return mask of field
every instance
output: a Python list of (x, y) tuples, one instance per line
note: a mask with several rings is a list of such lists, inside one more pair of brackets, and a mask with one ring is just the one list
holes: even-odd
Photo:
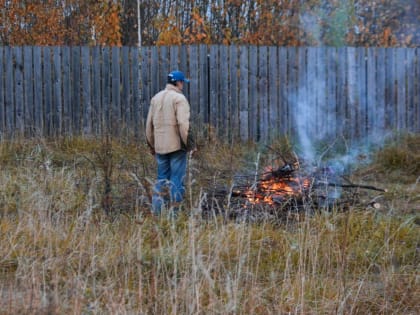
[[(359, 198), (368, 201), (374, 198), (380, 202), (380, 209), (355, 204), (343, 211), (339, 209), (320, 210), (283, 221), (240, 222), (217, 215), (203, 219), (201, 214), (205, 191), (216, 177), (223, 178), (228, 186), (232, 175), (239, 170), (253, 169), (268, 162), (271, 157), (265, 147), (254, 144), (230, 145), (219, 143), (203, 144), (189, 162), (186, 199), (182, 205), (183, 213), (175, 220), (152, 217), (149, 212), (150, 188), (155, 175), (155, 162), (144, 145), (135, 142), (112, 139), (42, 139), (1, 141), (0, 149), (0, 314), (420, 314), (420, 139), (418, 135), (397, 136), (379, 150), (373, 151), (364, 164), (356, 160), (349, 175), (354, 182), (386, 188), (386, 193), (362, 191)], [(279, 150), (291, 150), (286, 140), (281, 140), (271, 145)]]

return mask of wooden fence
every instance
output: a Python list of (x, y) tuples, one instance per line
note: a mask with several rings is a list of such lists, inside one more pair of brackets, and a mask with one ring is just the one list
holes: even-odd
[(191, 80), (184, 91), (191, 104), (192, 120), (197, 130), (207, 130), (227, 139), (265, 140), (284, 134), (295, 135), (303, 131), (313, 138), (344, 136), (351, 139), (364, 138), (390, 130), (420, 132), (420, 49), (386, 48), (277, 47), (255, 46), (200, 46), (124, 47), (0, 47), (0, 136), (4, 138), (18, 136), (94, 135), (109, 131), (117, 135), (131, 134), (144, 138), (144, 125), (150, 98), (165, 86), (167, 73), (174, 69), (181, 69)]

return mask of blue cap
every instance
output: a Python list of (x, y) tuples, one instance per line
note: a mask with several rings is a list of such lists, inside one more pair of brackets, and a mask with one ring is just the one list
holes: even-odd
[(168, 82), (170, 83), (174, 83), (178, 81), (186, 82), (187, 83), (191, 81), (185, 77), (184, 73), (180, 71), (176, 70), (177, 71), (173, 71), (168, 74)]

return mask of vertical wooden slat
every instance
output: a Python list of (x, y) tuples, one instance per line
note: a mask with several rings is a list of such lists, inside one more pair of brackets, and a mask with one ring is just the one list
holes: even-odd
[(312, 137), (316, 134), (316, 127), (314, 122), (314, 115), (316, 111), (318, 99), (317, 101), (318, 80), (317, 75), (318, 47), (310, 47), (307, 51), (307, 83), (308, 87), (307, 91), (306, 100), (307, 105), (310, 109), (310, 114), (308, 118), (307, 125), (306, 127), (308, 131), (308, 135)]
[(63, 105), (62, 120), (62, 129), (64, 135), (71, 135), (72, 130), (71, 127), (71, 86), (72, 88), (71, 81), (71, 66), (70, 49), (68, 46), (64, 46), (61, 51), (62, 53), (62, 72), (63, 76), (62, 81), (63, 94), (62, 101)]
[(288, 130), (288, 109), (287, 92), (288, 88), (287, 75), (287, 47), (279, 47), (278, 58), (279, 87), (279, 114), (280, 132), (283, 134), (287, 134)]
[(159, 77), (159, 89), (163, 88), (166, 82), (168, 73), (171, 71), (170, 68), (169, 51), (168, 46), (160, 46), (159, 49), (159, 63), (158, 72), (157, 76)]
[(296, 128), (295, 121), (297, 108), (296, 103), (297, 105), (297, 99), (298, 91), (297, 93), (298, 79), (298, 67), (297, 48), (293, 47), (288, 47), (288, 64), (287, 62), (288, 70), (288, 79), (287, 77), (288, 84), (287, 97), (288, 105), (287, 103), (288, 111), (288, 133), (294, 135), (296, 134)]
[(0, 138), (2, 138), (6, 135), (5, 120), (5, 101), (4, 97), (5, 91), (5, 69), (4, 62), (5, 64), (4, 50), (5, 50), (1, 45), (0, 47)]
[(397, 126), (396, 126), (398, 130), (405, 130), (407, 126), (406, 125), (406, 114), (407, 116), (406, 105), (407, 100), (406, 91), (407, 93), (406, 84), (407, 84), (406, 79), (407, 64), (406, 53), (406, 49), (402, 48), (396, 48), (396, 68), (397, 88), (398, 86), (397, 93)]
[(259, 128), (256, 129), (260, 131), (259, 132), (257, 139), (266, 142), (268, 141), (268, 124), (269, 120), (268, 116), (269, 112), (268, 107), (268, 67), (267, 63), (268, 59), (268, 47), (266, 46), (259, 47), (258, 62), (258, 83), (259, 105)]
[[(24, 81), (23, 85), (24, 89), (24, 123), (25, 133), (27, 136), (31, 136), (33, 121), (34, 96), (33, 83), (34, 83), (33, 76), (33, 69), (32, 46), (25, 46), (23, 53), (24, 63), (23, 61), (24, 67)], [(0, 69), (0, 75), (2, 73)]]
[(151, 69), (150, 70), (150, 75), (151, 87), (150, 91), (152, 96), (158, 92), (162, 87), (160, 87), (159, 82), (159, 69), (158, 65), (159, 55), (158, 48), (154, 46), (152, 48), (151, 46), (150, 65)]
[(394, 110), (395, 102), (395, 84), (394, 71), (395, 73), (394, 64), (394, 49), (388, 47), (385, 52), (386, 56), (385, 55), (386, 60), (385, 75), (385, 97), (386, 101), (385, 106), (385, 128), (390, 129), (394, 126), (395, 118)]
[(357, 127), (358, 132), (357, 136), (359, 138), (366, 139), (366, 122), (367, 124), (366, 117), (367, 119), (366, 110), (367, 99), (366, 90), (366, 83), (367, 85), (366, 79), (367, 75), (366, 70), (366, 61), (365, 57), (366, 49), (364, 48), (359, 48), (358, 51), (358, 60), (357, 58), (358, 63), (357, 65), (359, 70), (358, 87), (359, 92), (358, 94), (359, 98), (358, 117), (358, 129)]
[(259, 120), (258, 113), (258, 104), (259, 106), (258, 97), (258, 82), (257, 78), (258, 72), (258, 47), (254, 46), (249, 47), (249, 105), (248, 103), (249, 109), (249, 140), (257, 140), (258, 134), (258, 124)]
[(141, 96), (141, 100), (142, 118), (144, 122), (146, 120), (149, 108), (151, 96), (151, 78), (153, 77), (151, 74), (151, 64), (150, 53), (151, 53), (150, 49), (142, 48), (140, 52), (141, 54), (141, 92), (142, 90)]
[(219, 69), (219, 106), (220, 110), (218, 114), (218, 128), (219, 130), (218, 135), (223, 139), (227, 139), (229, 135), (228, 127), (230, 123), (229, 111), (228, 110), (229, 103), (228, 98), (229, 90), (229, 67), (228, 50), (228, 46), (224, 45), (219, 46), (219, 61), (218, 65)]
[(121, 91), (122, 95), (121, 97), (122, 117), (122, 124), (127, 133), (131, 127), (132, 121), (132, 114), (130, 91), (130, 68), (132, 68), (129, 56), (129, 47), (125, 46), (121, 48), (121, 67), (122, 87)]
[(92, 112), (92, 134), (99, 135), (101, 131), (101, 105), (100, 107), (101, 101), (101, 60), (100, 47), (96, 46), (91, 48), (92, 62), (91, 68), (92, 72), (92, 90), (91, 92), (92, 96), (91, 100), (92, 104), (91, 108)]
[(416, 87), (415, 89), (416, 93), (415, 112), (416, 110), (415, 117), (415, 122), (414, 131), (416, 132), (420, 132), (420, 48), (416, 48), (416, 54), (417, 58), (416, 59), (417, 63), (416, 68)]
[(15, 92), (14, 90), (15, 98), (15, 120), (16, 128), (15, 132), (20, 136), (24, 136), (24, 101), (23, 77), (24, 79), (23, 72), (24, 67), (23, 60), (22, 47), (13, 47), (14, 67), (15, 76), (14, 74), (14, 80)]
[(121, 99), (120, 90), (121, 86), (120, 81), (120, 67), (121, 69), (120, 60), (120, 47), (112, 47), (112, 86), (111, 90), (112, 94), (111, 99), (112, 97), (112, 108), (111, 125), (112, 131), (115, 135), (119, 135), (121, 130), (119, 129), (122, 127), (121, 118)]
[(71, 61), (72, 79), (72, 92), (71, 96), (72, 100), (71, 104), (72, 122), (72, 132), (76, 135), (80, 134), (80, 126), (81, 104), (81, 82), (80, 84), (81, 76), (81, 72), (80, 47), (71, 47), (71, 57), (72, 63)]
[(140, 134), (143, 134), (144, 127), (143, 123), (143, 119), (141, 119), (140, 88), (140, 63), (139, 56), (140, 52), (138, 47), (131, 47), (130, 52), (132, 63), (131, 71), (132, 73), (131, 89), (132, 91), (133, 117), (134, 131), (134, 137), (139, 140)]
[(62, 135), (62, 78), (61, 53), (61, 47), (52, 47), (53, 55), (53, 78), (54, 82), (53, 91), (52, 117), (53, 129), (53, 135)]
[(301, 143), (302, 148), (307, 148), (306, 144), (309, 131), (308, 118), (310, 109), (306, 101), (307, 78), (306, 75), (306, 51), (304, 47), (301, 47), (297, 52), (297, 67), (298, 65), (297, 74), (297, 90), (296, 101), (293, 105), (294, 111), (293, 119), (296, 127), (296, 133), (299, 137), (299, 140), (306, 143)]
[(336, 135), (344, 135), (347, 139), (349, 136), (348, 134), (349, 128), (347, 113), (347, 97), (346, 92), (347, 88), (347, 76), (346, 78), (347, 70), (346, 72), (347, 51), (344, 47), (337, 48), (337, 67), (336, 94)]
[(90, 47), (85, 46), (81, 48), (81, 58), (82, 56), (81, 64), (82, 70), (81, 74), (82, 84), (82, 111), (83, 135), (92, 135), (92, 111), (91, 106), (92, 108), (91, 99), (91, 82), (90, 67), (91, 63), (90, 56)]
[(101, 118), (102, 129), (104, 133), (108, 134), (110, 131), (110, 123), (112, 114), (111, 99), (111, 63), (110, 48), (105, 46), (102, 50), (102, 55), (101, 84), (102, 90), (101, 107), (102, 109), (101, 114), (102, 120)]
[(52, 51), (50, 47), (43, 47), (43, 73), (45, 94), (44, 95), (44, 107), (45, 111), (44, 112), (45, 122), (44, 129), (45, 135), (49, 136), (53, 136), (53, 111), (52, 107), (53, 97), (52, 65)]
[(5, 61), (6, 59), (5, 66), (6, 73), (5, 80), (5, 116), (6, 134), (13, 135), (15, 128), (15, 118), (14, 120), (15, 115), (14, 92), (14, 73), (13, 68), (14, 64), (12, 48), (10, 47), (5, 47)]
[(386, 104), (385, 95), (386, 97), (385, 91), (385, 87), (386, 83), (385, 79), (386, 67), (385, 48), (377, 48), (377, 68), (376, 85), (377, 89), (376, 98), (376, 109), (375, 114), (376, 126), (376, 133), (383, 133), (385, 130), (385, 108)]
[(375, 115), (376, 109), (376, 55), (376, 49), (372, 47), (367, 49), (367, 93), (366, 91), (367, 97), (367, 109), (366, 113), (367, 117), (367, 128), (368, 136), (371, 136), (375, 129), (376, 123), (376, 119)]
[(326, 113), (327, 121), (326, 119), (327, 127), (327, 135), (328, 139), (334, 139), (336, 136), (336, 90), (335, 90), (337, 82), (336, 81), (337, 77), (336, 60), (336, 47), (328, 47), (327, 50), (327, 105), (327, 109)]
[[(189, 51), (187, 45), (182, 45), (184, 46), (180, 46), (179, 55), (180, 53), (180, 70), (184, 73), (187, 78), (189, 78), (190, 74), (189, 63), (188, 65), (189, 55)], [(183, 92), (188, 99), (190, 99), (190, 86), (191, 85), (188, 84), (184, 85), (184, 87)]]
[[(200, 115), (199, 96), (200, 91), (199, 88), (200, 69), (198, 61), (199, 56), (198, 55), (198, 46), (192, 46), (190, 53), (190, 59), (191, 71), (189, 75), (190, 81), (189, 85), (190, 89), (190, 96), (189, 101), (191, 109), (191, 116), (192, 128), (196, 131), (201, 129), (201, 124), (202, 122), (199, 116)], [(171, 65), (173, 62), (171, 60)], [(172, 53), (171, 58), (172, 60)]]
[(219, 73), (220, 73), (218, 69), (219, 61), (218, 55), (219, 51), (218, 46), (210, 46), (210, 71), (209, 75), (210, 81), (210, 98), (209, 102), (210, 106), (210, 115), (209, 120), (212, 129), (213, 127), (216, 134), (218, 130), (219, 104), (219, 84), (220, 80), (219, 77)]
[(199, 98), (198, 111), (202, 120), (205, 124), (209, 123), (209, 93), (210, 91), (209, 86), (210, 82), (209, 77), (209, 57), (207, 47), (206, 45), (200, 45), (198, 49), (199, 49), (199, 71), (200, 75), (199, 86)]
[(248, 46), (240, 46), (239, 49), (240, 60), (239, 61), (239, 72), (240, 70), (239, 88), (240, 92), (239, 97), (239, 108), (240, 112), (239, 115), (240, 135), (240, 139), (244, 141), (249, 139), (250, 134), (249, 131), (249, 100), (248, 96), (249, 86), (249, 61)]
[(277, 63), (278, 59), (277, 52), (277, 47), (268, 47), (268, 131), (269, 139), (274, 139), (280, 135), (279, 130), (279, 124), (278, 105), (279, 101), (278, 97), (279, 93), (279, 82), (278, 67)]
[(415, 99), (414, 95), (415, 93), (414, 89), (415, 75), (415, 50), (412, 48), (406, 48), (407, 56), (406, 70), (407, 70), (407, 89), (406, 112), (407, 110), (406, 118), (407, 116), (406, 123), (406, 131), (414, 131), (415, 119), (414, 121), (415, 114), (414, 103)]
[(350, 46), (347, 50), (347, 63), (348, 75), (347, 73), (348, 81), (348, 91), (347, 95), (348, 101), (348, 108), (349, 130), (349, 136), (351, 141), (356, 140), (357, 119), (358, 94), (357, 83), (358, 78), (357, 78), (356, 55), (356, 48)]
[(41, 47), (34, 47), (33, 50), (34, 72), (34, 128), (37, 135), (41, 135), (44, 128), (43, 111), (43, 87), (42, 64), (42, 51)]
[(171, 71), (179, 69), (179, 46), (171, 46), (170, 49), (170, 62), (168, 67), (167, 68), (166, 73), (167, 71), (166, 75)]
[(239, 105), (238, 101), (239, 97), (238, 78), (239, 73), (238, 60), (238, 50), (237, 46), (230, 46), (229, 53), (230, 66), (229, 71), (229, 111), (230, 123), (229, 127), (231, 136), (230, 141), (240, 138), (239, 119)]

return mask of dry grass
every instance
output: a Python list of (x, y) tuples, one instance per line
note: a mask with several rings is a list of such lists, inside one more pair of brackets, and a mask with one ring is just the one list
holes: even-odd
[[(2, 169), (0, 179), (0, 314), (303, 314), (418, 314), (419, 280), (420, 219), (416, 210), (418, 202), (418, 180), (397, 166), (405, 180), (388, 182), (389, 192), (383, 196), (383, 206), (380, 210), (356, 208), (344, 213), (336, 211), (319, 213), (276, 226), (266, 223), (250, 224), (225, 221), (220, 216), (206, 221), (199, 217), (203, 189), (219, 172), (227, 182), (235, 170), (255, 167), (259, 149), (256, 145), (234, 147), (222, 144), (202, 149), (190, 163), (184, 214), (175, 221), (153, 218), (148, 214), (150, 185), (154, 177), (154, 162), (144, 146), (116, 141), (107, 144), (101, 140), (64, 139), (55, 141), (37, 140), (0, 143), (0, 161)], [(378, 158), (375, 163), (357, 173), (357, 179), (383, 184), (387, 168), (386, 159)], [(105, 180), (109, 167), (111, 190), (105, 200)], [(104, 215), (104, 200), (109, 203), (113, 215)], [(394, 146), (377, 153), (387, 155)], [(262, 164), (271, 159), (261, 156)], [(414, 152), (414, 160), (418, 162), (418, 152)]]

